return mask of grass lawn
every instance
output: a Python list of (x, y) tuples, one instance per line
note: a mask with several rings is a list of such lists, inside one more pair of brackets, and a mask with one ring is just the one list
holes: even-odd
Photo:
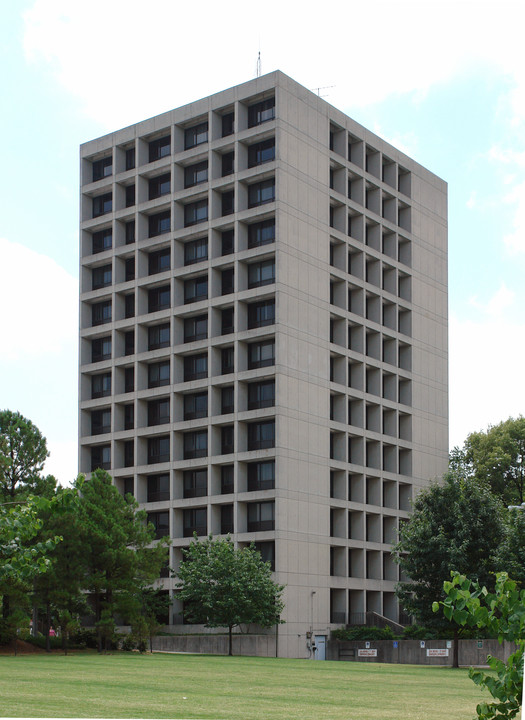
[(323, 720), (327, 718), (341, 720), (468, 720), (474, 717), (476, 703), (488, 696), (473, 684), (466, 671), (440, 667), (298, 660), (266, 658), (160, 654), (146, 655), (119, 653), (104, 656), (77, 653), (66, 657), (58, 654), (0, 657), (0, 715), (12, 717), (168, 718), (244, 720)]

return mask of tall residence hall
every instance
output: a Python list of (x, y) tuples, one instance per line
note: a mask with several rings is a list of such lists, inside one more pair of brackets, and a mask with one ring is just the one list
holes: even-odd
[[(285, 589), (284, 625), (279, 627), (279, 655), (307, 657), (312, 635), (318, 645), (338, 624), (364, 622), (369, 612), (402, 622), (406, 619), (393, 593), (400, 574), (390, 548), (418, 490), (446, 470), (448, 443), (447, 314), (447, 183), (288, 77), (277, 71), (89, 142), (81, 146), (80, 311), (80, 472), (106, 468), (120, 491), (133, 494), (161, 536), (172, 538), (170, 566), (176, 571), (192, 535), (230, 536), (239, 547), (253, 541)], [(169, 631), (199, 632), (202, 627), (183, 624), (182, 609), (174, 593)], [(165, 570), (162, 584), (172, 594), (176, 581)]]

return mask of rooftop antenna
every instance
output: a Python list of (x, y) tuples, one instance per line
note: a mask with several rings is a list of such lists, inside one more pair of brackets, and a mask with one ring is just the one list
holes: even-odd
[(256, 70), (256, 76), (258, 79), (261, 75), (261, 69), (262, 71), (261, 64), (261, 53), (259, 49), (258, 56)]
[(330, 89), (335, 87), (335, 85), (331, 85), (333, 86), (326, 86), (314, 88), (311, 90), (314, 91), (318, 94), (319, 97), (325, 97), (329, 95), (327, 94), (320, 95), (320, 90)]

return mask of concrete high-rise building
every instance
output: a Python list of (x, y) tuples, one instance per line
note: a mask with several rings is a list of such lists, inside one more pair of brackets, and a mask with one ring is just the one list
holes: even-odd
[[(133, 493), (161, 535), (172, 537), (170, 566), (176, 570), (193, 534), (230, 534), (239, 546), (254, 541), (285, 587), (285, 621), (279, 632), (279, 654), (301, 657), (308, 653), (309, 631), (321, 642), (335, 624), (364, 621), (366, 611), (402, 620), (393, 591), (399, 571), (391, 556), (391, 545), (417, 491), (446, 470), (448, 433), (447, 360), (447, 188), (439, 178), (282, 73), (275, 72), (84, 144), (81, 148), (80, 305), (80, 472), (107, 467), (120, 491)], [(196, 630), (182, 624), (181, 609), (175, 597), (170, 620), (179, 632)], [(172, 593), (176, 580), (166, 577), (163, 586)]]

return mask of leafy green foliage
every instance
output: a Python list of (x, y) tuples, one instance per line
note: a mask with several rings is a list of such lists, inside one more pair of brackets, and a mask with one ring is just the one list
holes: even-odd
[(241, 624), (255, 623), (263, 627), (270, 627), (280, 622), (280, 615), (284, 606), (281, 597), (284, 587), (272, 581), (270, 564), (262, 562), (260, 554), (253, 546), (235, 549), (231, 539), (215, 539), (211, 536), (200, 543), (196, 537), (184, 553), (184, 560), (178, 571), (179, 598), (184, 604), (184, 616), (192, 622), (202, 623), (208, 627), (229, 627), (229, 654), (232, 655), (232, 628)]
[(331, 634), (332, 638), (336, 640), (346, 641), (361, 640), (389, 640), (394, 639), (399, 636), (394, 634), (393, 630), (389, 627), (382, 628), (371, 626), (355, 626), (347, 628), (339, 628), (332, 631)]
[(445, 617), (461, 626), (477, 626), (497, 635), (500, 644), (505, 640), (515, 642), (519, 648), (509, 658), (506, 663), (489, 655), (487, 660), (493, 674), (471, 669), (468, 674), (476, 684), (489, 690), (495, 702), (478, 704), (477, 709), (478, 720), (491, 720), (495, 718), (513, 718), (517, 716), (522, 702), (523, 680), (523, 663), (525, 643), (525, 590), (519, 590), (516, 583), (508, 578), (507, 573), (497, 573), (494, 592), (489, 592), (486, 587), (456, 572), (452, 574), (452, 581), (445, 581), (443, 587), (446, 597), (444, 601), (433, 603), (433, 611), (437, 612), (441, 605)]
[(502, 541), (496, 550), (495, 554), (497, 568), (505, 570), (512, 579), (518, 583), (521, 588), (525, 587), (525, 512), (517, 509), (510, 509), (504, 512), (504, 535)]

